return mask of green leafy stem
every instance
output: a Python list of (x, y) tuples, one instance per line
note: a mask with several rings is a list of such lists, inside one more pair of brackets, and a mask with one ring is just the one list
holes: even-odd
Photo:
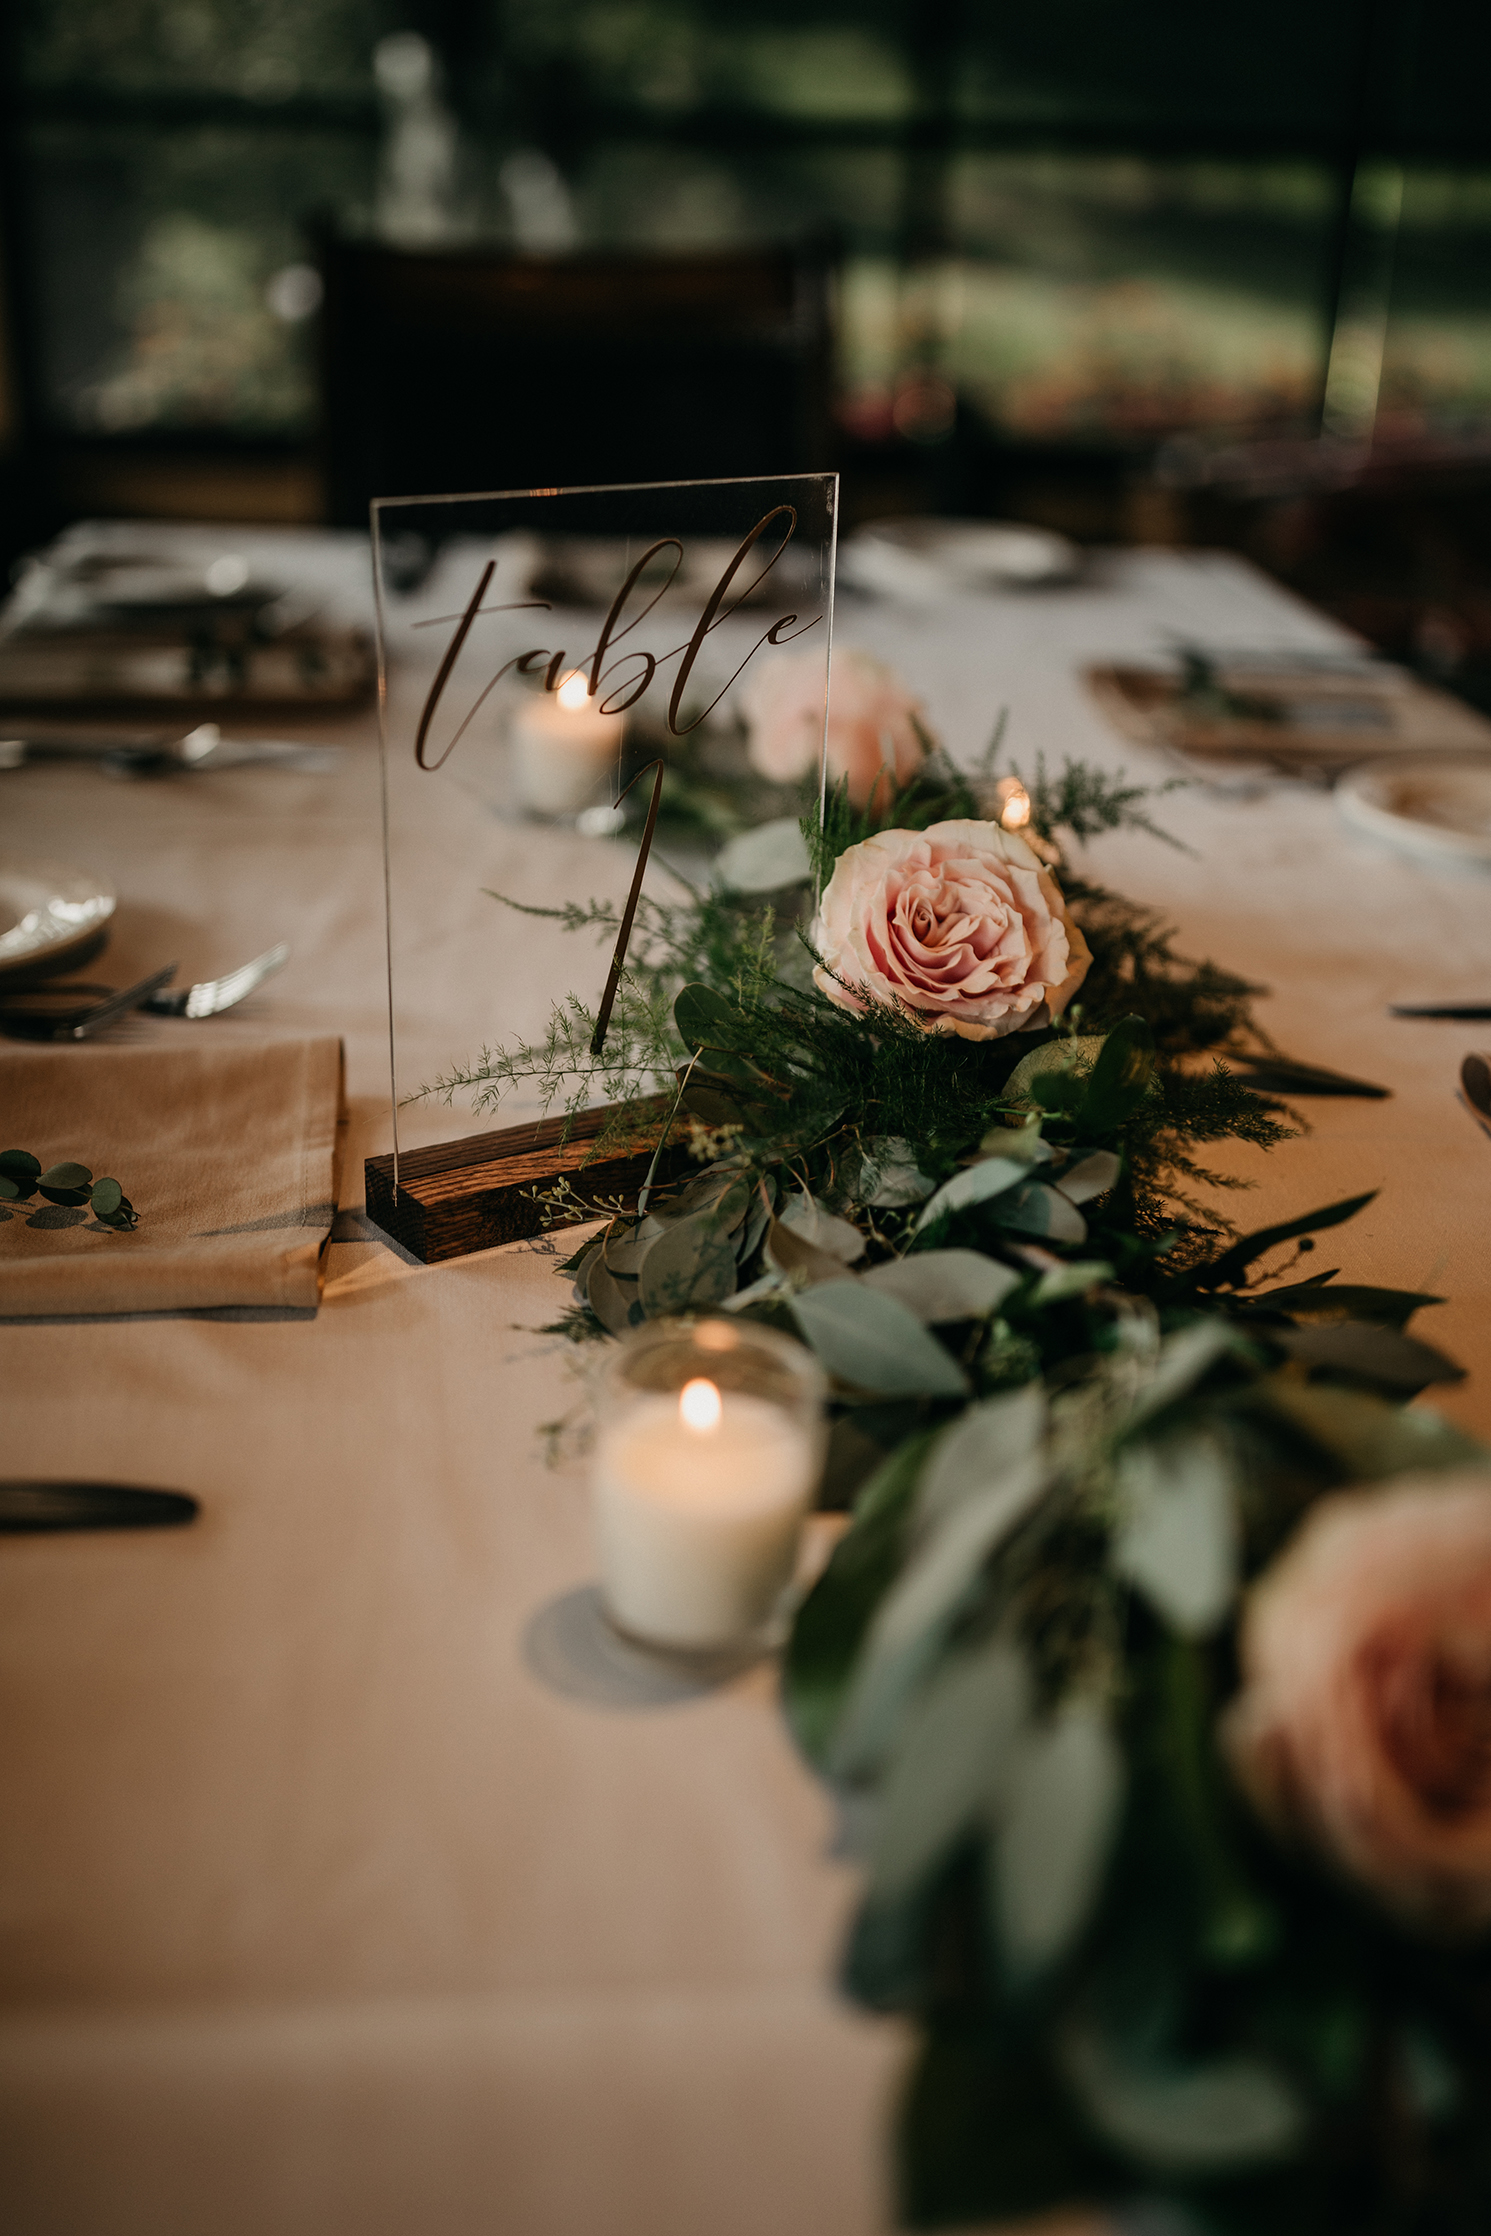
[(44, 1169), (36, 1157), (23, 1149), (0, 1150), (0, 1202), (27, 1202), (37, 1194), (55, 1206), (90, 1209), (100, 1225), (117, 1232), (133, 1231), (139, 1217), (117, 1178), (105, 1177), (95, 1180), (90, 1169), (76, 1162), (63, 1161)]

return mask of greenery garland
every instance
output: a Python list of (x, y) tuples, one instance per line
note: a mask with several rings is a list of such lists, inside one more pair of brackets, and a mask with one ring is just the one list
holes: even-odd
[[(853, 1507), (853, 1521), (797, 1617), (783, 1675), (786, 1710), (803, 1751), (843, 1797), (846, 1845), (864, 1859), (867, 1886), (843, 1972), (851, 1996), (914, 2021), (923, 2043), (900, 2126), (901, 2213), (918, 2227), (1027, 2214), (1071, 2200), (1162, 2194), (1211, 2231), (1462, 2236), (1491, 2224), (1491, 2160), (1474, 2109), (1491, 2064), (1491, 1971), (1485, 1938), (1452, 1941), (1404, 1922), (1330, 1861), (1266, 1828), (1228, 1768), (1217, 1718), (1238, 1690), (1246, 1596), (1318, 1500), (1341, 1487), (1485, 1466), (1480, 1448), (1407, 1400), (1460, 1370), (1406, 1330), (1428, 1296), (1282, 1273), (1370, 1199), (1358, 1196), (1243, 1237), (1200, 1200), (1212, 1144), (1285, 1140), (1290, 1114), (1237, 1075), (1250, 1058), (1291, 1074), (1251, 1017), (1256, 988), (1212, 964), (1186, 962), (1155, 915), (1063, 868), (1062, 888), (1094, 955), (1080, 998), (1052, 1028), (981, 1042), (940, 1035), (893, 1006), (850, 1013), (813, 984), (802, 889), (765, 906), (719, 890), (644, 902), (605, 1056), (591, 1059), (592, 1012), (571, 998), (539, 1042), (487, 1050), (429, 1090), (490, 1106), (519, 1084), (576, 1109), (601, 1098), (672, 1111), (700, 1169), (620, 1212), (564, 1184), (545, 1193), (555, 1221), (608, 1216), (563, 1267), (576, 1286), (566, 1335), (617, 1334), (657, 1314), (727, 1310), (772, 1322), (814, 1346), (837, 1400), (826, 1499)], [(868, 835), (987, 812), (990, 790), (935, 759), (877, 813), (855, 813), (842, 792), (803, 827), (818, 878)], [(1144, 792), (1077, 765), (1030, 783), (1031, 829), (1047, 848), (1150, 822)], [(528, 912), (614, 937), (616, 911), (594, 904)]]

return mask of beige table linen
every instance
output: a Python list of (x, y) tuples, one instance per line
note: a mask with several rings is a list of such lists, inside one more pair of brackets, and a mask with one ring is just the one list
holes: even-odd
[[(812, 2236), (881, 2236), (889, 2218), (884, 2138), (904, 2037), (838, 2001), (831, 1984), (856, 1879), (831, 1853), (833, 1811), (786, 1737), (769, 1668), (673, 1707), (607, 1706), (554, 1689), (533, 1655), (534, 1626), (594, 1576), (580, 1469), (546, 1470), (535, 1428), (577, 1405), (576, 1357), (534, 1333), (564, 1299), (550, 1255), (524, 1244), (430, 1269), (402, 1261), (347, 1212), (334, 1230), (322, 1309), (313, 1324), (127, 1323), (1, 1329), (9, 1467), (179, 1484), (204, 1501), (193, 1529), (0, 1547), (0, 2130), (7, 2236)], [(1308, 1103), (1309, 1135), (1267, 1156), (1241, 1148), (1218, 1160), (1254, 1187), (1228, 1208), (1258, 1226), (1371, 1187), (1378, 1200), (1307, 1263), (1447, 1296), (1415, 1324), (1472, 1370), (1432, 1400), (1470, 1429), (1491, 1433), (1491, 1147), (1454, 1097), (1459, 1055), (1488, 1029), (1387, 1018), (1391, 998), (1491, 992), (1491, 883), (1380, 848), (1344, 825), (1328, 795), (1285, 784), (1245, 803), (1180, 791), (1159, 809), (1190, 854), (1122, 834), (1095, 842), (1084, 867), (1175, 921), (1183, 944), (1271, 986), (1260, 1015), (1287, 1050), (1392, 1088), (1392, 1100)], [(329, 778), (253, 770), (130, 788), (54, 764), (3, 777), (8, 844), (95, 863), (122, 893), (112, 975), (180, 953), (183, 977), (207, 975), (286, 937), (293, 963), (221, 1030), (344, 1034), (353, 1124), (346, 1197), (355, 1205), (361, 1154), (389, 1145), (375, 754)], [(845, 600), (837, 634), (899, 664), (960, 756), (979, 750), (1005, 704), (1016, 761), (1076, 753), (1157, 782), (1166, 766), (1108, 731), (1080, 679), (1092, 661), (1153, 657), (1176, 639), (1328, 650), (1340, 635), (1233, 559), (1143, 552), (1106, 559), (1073, 590), (953, 600), (930, 615)], [(516, 940), (482, 887), (532, 903), (626, 894), (630, 850), (501, 823), (401, 765), (392, 798), (421, 901), (400, 981), (410, 1064), (427, 1077), (486, 1038), (538, 1030), (566, 985), (599, 991), (606, 952), (527, 917)], [(405, 1113), (405, 1140), (434, 1140), (480, 1123), (436, 1106)]]
[(322, 1256), (336, 1210), (339, 1127), (343, 1112), (342, 1045), (335, 1036), (224, 1042), (210, 1022), (177, 1024), (175, 1040), (129, 1045), (130, 1024), (117, 1036), (74, 1046), (0, 1045), (0, 1109), (8, 1146), (29, 1149), (45, 1168), (67, 1160), (118, 1179), (140, 1218), (132, 1232), (112, 1232), (80, 1210), (52, 1206), (39, 1197), (0, 1207), (0, 1316), (133, 1313), (220, 1308), (315, 1311)]

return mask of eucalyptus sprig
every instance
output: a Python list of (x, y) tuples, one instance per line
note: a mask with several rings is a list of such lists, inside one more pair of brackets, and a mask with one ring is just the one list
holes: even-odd
[(90, 1169), (76, 1162), (63, 1161), (44, 1169), (36, 1157), (23, 1149), (0, 1150), (0, 1202), (27, 1202), (36, 1194), (55, 1206), (73, 1208), (88, 1207), (100, 1224), (116, 1232), (130, 1232), (138, 1225), (138, 1216), (118, 1180), (108, 1176), (95, 1181)]

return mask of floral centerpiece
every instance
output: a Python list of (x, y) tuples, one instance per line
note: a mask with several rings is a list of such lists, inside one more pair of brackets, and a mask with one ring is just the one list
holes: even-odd
[[(1142, 792), (1070, 765), (1058, 779), (962, 775), (883, 706), (883, 732), (802, 824), (808, 880), (765, 903), (721, 888), (643, 902), (606, 1049), (577, 999), (537, 1044), (486, 1050), (437, 1086), (490, 1106), (513, 1084), (662, 1114), (695, 1168), (622, 1208), (563, 1183), (544, 1191), (553, 1218), (603, 1220), (567, 1261), (567, 1335), (615, 1335), (661, 1314), (743, 1312), (799, 1336), (832, 1377), (837, 1411), (824, 1501), (853, 1509), (847, 1532), (795, 1618), (783, 1700), (801, 1748), (841, 1795), (845, 1844), (863, 1860), (866, 1890), (844, 1963), (849, 1994), (915, 2021), (922, 2043), (898, 2133), (902, 2217), (933, 2226), (1161, 2194), (1209, 2230), (1466, 2236), (1491, 2224), (1491, 2159), (1477, 2111), (1491, 2055), (1491, 1483), (1481, 1450), (1410, 1398), (1459, 1371), (1407, 1327), (1433, 1299), (1297, 1269), (1365, 1197), (1240, 1235), (1199, 1197), (1208, 1143), (1284, 1141), (1289, 1114), (1237, 1075), (1267, 1050), (1242, 978), (1180, 957), (1162, 924), (1072, 867), (1071, 848), (1123, 822), (1150, 827)], [(617, 912), (595, 904), (538, 913), (614, 933)], [(802, 723), (783, 708), (782, 769)]]

